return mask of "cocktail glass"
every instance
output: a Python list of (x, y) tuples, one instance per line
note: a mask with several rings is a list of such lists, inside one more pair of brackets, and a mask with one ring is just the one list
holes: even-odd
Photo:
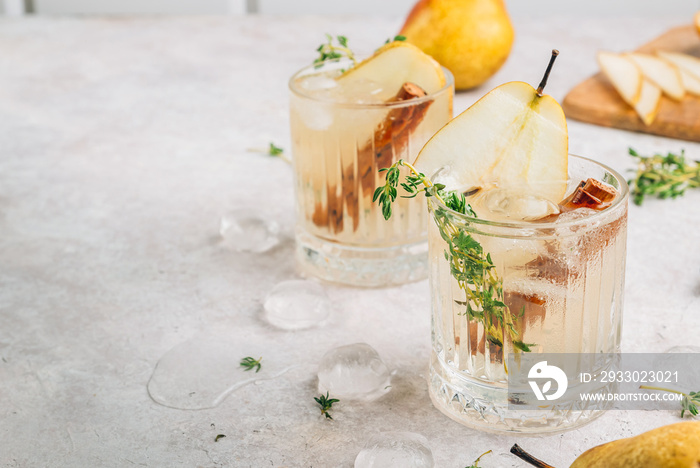
[(379, 286), (397, 284), (423, 279), (427, 276), (427, 211), (423, 204), (400, 198), (395, 207), (395, 216), (387, 222), (383, 219), (381, 209), (371, 201), (374, 190), (383, 183), (384, 174), (378, 171), (401, 159), (412, 162), (428, 139), (452, 118), (453, 78), (445, 69), (446, 83), (442, 89), (426, 96), (403, 100), (399, 95), (387, 97), (380, 83), (364, 82), (348, 88), (339, 86), (334, 78), (351, 65), (349, 61), (342, 60), (325, 64), (318, 68), (311, 66), (296, 73), (288, 83), (291, 91), (290, 114), (295, 178), (297, 259), (303, 273), (330, 281), (361, 286)]
[[(546, 433), (566, 430), (587, 422), (601, 413), (601, 405), (580, 403), (572, 405), (546, 401), (534, 411), (513, 410), (508, 385), (508, 356), (521, 356), (525, 353), (567, 353), (579, 357), (578, 370), (594, 373), (611, 364), (610, 359), (590, 361), (590, 355), (611, 356), (619, 351), (621, 331), (625, 265), (628, 188), (624, 179), (612, 169), (585, 158), (569, 156), (569, 193), (575, 191), (579, 182), (592, 178), (614, 188), (617, 196), (603, 210), (580, 208), (536, 221), (503, 221), (503, 215), (515, 201), (475, 195), (467, 197), (467, 203), (472, 203), (479, 218), (461, 214), (450, 209), (433, 196), (427, 198), (432, 220), (429, 230), (430, 257), (429, 261), (432, 304), (432, 353), (430, 366), (429, 391), (434, 405), (449, 417), (463, 424), (491, 431)], [(431, 178), (439, 184), (441, 171)]]

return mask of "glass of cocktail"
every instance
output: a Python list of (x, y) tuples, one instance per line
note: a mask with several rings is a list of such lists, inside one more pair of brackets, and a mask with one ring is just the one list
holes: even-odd
[[(433, 340), (429, 384), (430, 397), (439, 410), (462, 423), (494, 431), (537, 432), (561, 431), (581, 424), (600, 414), (601, 403), (544, 402), (534, 411), (519, 410), (514, 404), (508, 374), (520, 369), (508, 367), (508, 358), (512, 355), (565, 353), (575, 369), (595, 374), (611, 365), (611, 356), (619, 352), (622, 321), (628, 191), (624, 179), (613, 170), (588, 159), (570, 156), (568, 195), (550, 215), (534, 220), (526, 220), (516, 197), (497, 188), (477, 192), (465, 198), (474, 213), (463, 214), (451, 209), (434, 196), (427, 199), (434, 222), (429, 229)], [(604, 356), (593, 364), (589, 358), (593, 355)], [(568, 390), (575, 392), (573, 378)], [(588, 385), (586, 392), (597, 391)], [(545, 206), (548, 200), (536, 200)], [(432, 179), (439, 183), (439, 174)], [(535, 204), (531, 197), (526, 203)]]
[(399, 159), (413, 161), (426, 141), (452, 118), (453, 81), (450, 73), (410, 44), (394, 42), (384, 46), (371, 58), (356, 65), (346, 59), (308, 67), (295, 74), (289, 84), (291, 95), (290, 110), (294, 165), (297, 224), (296, 233), (298, 263), (303, 273), (334, 282), (363, 286), (382, 286), (424, 279), (427, 274), (427, 211), (424, 206), (402, 199), (397, 202), (395, 217), (389, 223), (383, 220), (380, 208), (373, 203), (373, 193), (382, 178), (379, 169), (390, 166)]
[[(545, 76), (537, 90), (523, 82), (509, 82), (494, 89), (436, 133), (422, 149), (414, 164), (400, 160), (387, 170), (385, 184), (377, 189), (379, 205), (390, 220), (398, 186), (413, 196), (425, 191), (432, 219), (429, 230), (429, 270), (432, 304), (432, 353), (429, 377), (429, 393), (436, 407), (458, 422), (487, 430), (540, 433), (566, 430), (590, 420), (609, 405), (575, 399), (577, 388), (591, 394), (613, 389), (603, 382), (576, 380), (582, 374), (594, 376), (613, 368), (620, 344), (625, 261), (628, 189), (625, 180), (613, 170), (591, 160), (569, 155), (566, 119), (559, 103), (542, 93), (557, 52), (553, 51)], [(566, 369), (553, 364), (568, 356)], [(560, 400), (569, 387), (572, 392)]]

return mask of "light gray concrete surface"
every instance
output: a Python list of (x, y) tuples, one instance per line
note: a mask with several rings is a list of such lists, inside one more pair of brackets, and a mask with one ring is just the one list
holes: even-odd
[[(157, 19), (8, 19), (0, 21), (0, 454), (1, 467), (233, 466), (238, 467), (349, 467), (368, 436), (382, 430), (410, 430), (427, 436), (439, 467), (464, 467), (489, 448), (496, 453), (483, 459), (483, 467), (521, 467), (525, 465), (506, 452), (514, 442), (561, 468), (589, 447), (679, 420), (677, 412), (611, 412), (581, 429), (548, 437), (496, 436), (471, 430), (453, 422), (431, 407), (424, 378), (429, 350), (429, 293), (426, 281), (389, 289), (362, 290), (328, 285), (334, 308), (328, 325), (307, 331), (283, 332), (266, 325), (260, 316), (261, 300), (275, 282), (296, 277), (292, 253), (293, 210), (291, 169), (282, 161), (245, 151), (272, 141), (289, 149), (286, 81), (293, 71), (309, 63), (325, 32), (344, 33), (358, 50), (368, 53), (396, 31), (402, 19), (301, 17), (197, 18)], [(661, 352), (672, 346), (696, 344), (700, 318), (700, 190), (674, 201), (653, 201), (630, 210), (623, 351)], [(595, 54), (598, 49), (630, 49), (689, 18), (584, 20), (566, 16), (516, 21), (517, 42), (505, 67), (483, 88), (456, 96), (455, 111), (461, 111), (496, 84), (515, 79), (536, 84), (554, 46), (562, 52), (547, 90), (558, 100), (576, 83), (596, 71)], [(280, 377), (240, 388), (214, 409), (186, 411), (162, 407), (150, 399), (145, 386), (160, 356), (189, 339), (207, 341), (211, 336), (228, 336), (234, 345), (251, 339), (268, 347), (270, 355), (298, 365)], [(396, 374), (391, 392), (375, 403), (337, 405), (333, 422), (322, 419), (314, 404), (316, 363), (327, 349), (363, 340), (376, 348)], [(632, 167), (628, 145), (644, 153), (685, 149), (690, 158), (700, 159), (700, 145), (569, 122), (571, 152), (592, 157), (622, 172)], [(234, 253), (217, 241), (219, 215), (234, 207), (251, 207), (283, 225), (284, 241), (267, 255)]]

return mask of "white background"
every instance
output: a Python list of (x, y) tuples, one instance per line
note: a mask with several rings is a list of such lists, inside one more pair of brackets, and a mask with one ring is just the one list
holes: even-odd
[[(0, 11), (11, 14), (16, 13), (22, 4), (29, 5), (28, 9), (37, 14), (51, 15), (58, 14), (243, 14), (248, 11), (270, 14), (348, 14), (395, 16), (405, 16), (416, 0), (361, 0), (345, 1), (311, 0), (108, 0), (0, 0)], [(604, 0), (506, 0), (509, 12), (514, 16), (534, 16), (542, 14), (567, 14), (572, 15), (612, 17), (616, 16), (635, 17), (666, 15), (689, 15), (700, 9), (700, 0), (630, 0), (624, 1)]]

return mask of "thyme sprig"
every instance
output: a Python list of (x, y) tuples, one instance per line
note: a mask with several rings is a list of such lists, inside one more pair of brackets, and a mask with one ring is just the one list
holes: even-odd
[(244, 357), (240, 362), (240, 366), (244, 368), (244, 371), (249, 371), (254, 369), (257, 374), (261, 368), (261, 363), (262, 357), (258, 358), (257, 360), (252, 357)]
[(661, 387), (641, 385), (639, 389), (655, 390), (669, 392), (683, 395), (683, 399), (681, 401), (681, 418), (683, 418), (686, 410), (693, 416), (697, 416), (699, 414), (700, 402), (700, 391), (687, 393), (677, 390)]
[(272, 142), (270, 142), (269, 145), (268, 154), (271, 156), (278, 156), (284, 153), (284, 152), (283, 148), (277, 146)]
[(327, 42), (320, 45), (316, 50), (320, 55), (313, 62), (315, 68), (320, 68), (325, 63), (329, 61), (337, 61), (344, 57), (346, 57), (352, 61), (353, 66), (357, 64), (357, 61), (353, 52), (348, 46), (348, 41), (347, 37), (340, 35), (335, 37), (337, 45), (333, 43), (333, 36), (329, 34), (326, 34)]
[[(432, 195), (425, 190), (435, 185), (423, 174), (419, 172), (409, 163), (400, 158), (395, 164), (388, 168), (381, 168), (379, 172), (387, 172), (386, 176), (385, 185), (377, 187), (373, 195), (373, 202), (378, 202), (381, 207), (383, 216), (387, 220), (391, 217), (392, 213), (391, 205), (396, 199), (398, 195), (397, 186), (400, 185), (408, 195), (401, 198), (414, 198), (421, 192), (426, 192), (427, 197)], [(404, 166), (410, 169), (410, 173), (405, 176), (405, 182), (400, 183), (400, 167)], [(439, 184), (435, 187), (440, 190), (445, 188), (443, 184)], [(419, 188), (420, 184), (425, 187)]]
[(266, 148), (250, 148), (246, 151), (264, 154), (270, 156), (279, 158), (290, 164), (292, 161), (286, 156), (283, 148), (278, 146), (273, 142), (269, 142), (269, 146)]
[[(504, 302), (503, 280), (498, 274), (491, 256), (471, 234), (454, 223), (452, 213), (438, 206), (433, 212), (441, 236), (448, 246), (444, 253), (445, 259), (449, 262), (452, 276), (457, 280), (459, 286), (465, 293), (465, 301), (454, 300), (456, 303), (465, 307), (465, 314), (469, 320), (479, 321), (483, 324), (487, 340), (494, 345), (503, 347), (505, 342), (504, 334), (508, 335), (513, 346), (517, 351), (530, 352), (533, 345), (518, 339), (519, 334), (515, 327), (515, 321), (523, 314), (523, 309), (517, 317), (512, 313)], [(471, 206), (467, 204), (465, 195), (457, 191), (445, 191), (445, 185), (435, 184), (413, 166), (403, 160), (399, 160), (390, 167), (379, 170), (386, 173), (386, 183), (376, 189), (373, 196), (373, 202), (378, 202), (381, 207), (384, 218), (389, 219), (392, 214), (391, 206), (397, 198), (399, 184), (408, 195), (404, 198), (412, 198), (423, 192), (438, 199), (449, 209), (473, 218), (477, 217)], [(404, 178), (405, 182), (400, 182), (400, 167), (407, 167), (411, 173)]]
[(327, 392), (326, 395), (321, 394), (320, 397), (313, 397), (320, 407), (321, 414), (325, 416), (328, 419), (333, 419), (329, 412), (328, 412), (331, 408), (334, 403), (339, 402), (339, 400), (335, 399), (329, 398), (329, 392)]
[(646, 196), (655, 196), (662, 199), (679, 197), (683, 195), (688, 188), (700, 188), (700, 160), (693, 163), (686, 162), (684, 150), (679, 154), (669, 153), (665, 156), (658, 154), (651, 156), (641, 156), (633, 149), (629, 147), (629, 154), (639, 160), (633, 179), (628, 180), (634, 203), (638, 205), (642, 204)]
[(492, 450), (487, 450), (489, 451), (485, 452), (478, 457), (473, 463), (473, 464), (464, 468), (480, 468), (478, 465), (481, 458), (488, 454), (492, 452)]

